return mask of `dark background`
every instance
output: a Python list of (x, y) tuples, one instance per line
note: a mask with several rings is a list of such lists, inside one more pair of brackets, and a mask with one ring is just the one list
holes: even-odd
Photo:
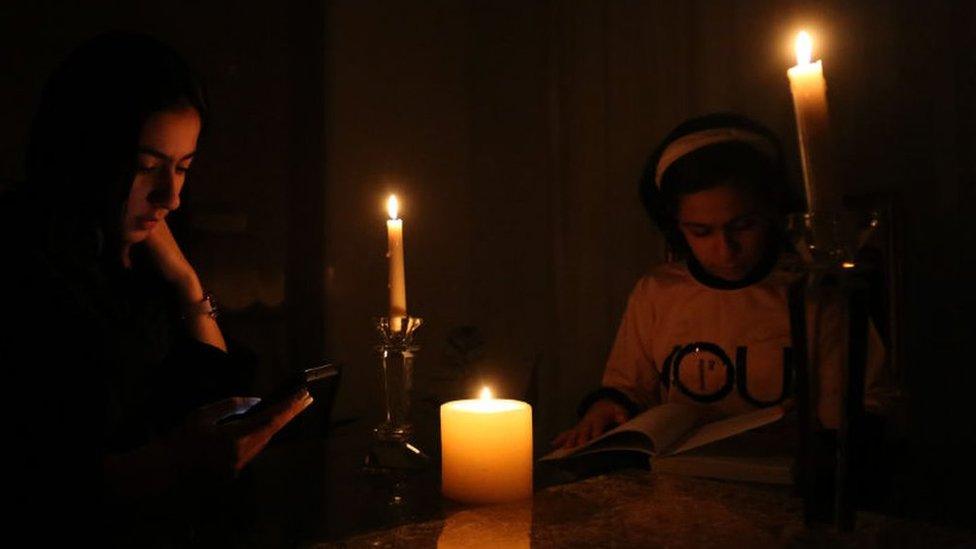
[[(406, 237), (408, 305), (414, 315), (425, 317), (417, 378), (418, 395), (433, 402), (471, 394), (484, 381), (500, 394), (533, 400), (539, 437), (549, 437), (572, 422), (575, 402), (597, 382), (627, 294), (640, 273), (664, 258), (664, 245), (637, 204), (636, 181), (647, 153), (673, 125), (691, 115), (730, 109), (758, 118), (778, 132), (796, 159), (795, 127), (785, 70), (792, 65), (792, 38), (801, 26), (812, 29), (828, 82), (839, 182), (849, 194), (888, 193), (900, 205), (903, 281), (903, 383), (908, 399), (906, 419), (895, 430), (908, 440), (906, 482), (919, 507), (943, 514), (961, 512), (940, 495), (964, 493), (971, 479), (976, 361), (968, 353), (975, 332), (972, 247), (976, 223), (974, 159), (974, 2), (611, 1), (433, 0), (429, 1), (183, 2), (5, 2), (0, 9), (0, 100), (4, 121), (0, 144), (0, 181), (5, 187), (20, 179), (29, 123), (44, 80), (72, 47), (103, 30), (122, 29), (149, 32), (179, 49), (204, 76), (214, 108), (213, 124), (187, 186), (184, 246), (206, 284), (225, 305), (224, 331), (260, 353), (262, 385), (327, 355), (347, 364), (337, 415), (379, 417), (379, 390), (373, 318), (386, 310), (384, 199), (391, 190), (400, 194)], [(482, 346), (462, 353), (448, 338), (462, 326), (476, 327)]]

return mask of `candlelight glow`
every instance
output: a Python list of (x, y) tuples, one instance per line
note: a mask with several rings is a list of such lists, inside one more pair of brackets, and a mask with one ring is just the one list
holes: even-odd
[(395, 195), (390, 195), (387, 202), (387, 208), (390, 219), (394, 220), (398, 219), (398, 201)]
[(798, 33), (795, 44), (796, 57), (798, 65), (805, 65), (810, 63), (812, 58), (812, 40), (809, 34), (805, 30)]
[(491, 390), (486, 386), (484, 386), (481, 391), (479, 395), (479, 398), (483, 400), (488, 400), (493, 398)]

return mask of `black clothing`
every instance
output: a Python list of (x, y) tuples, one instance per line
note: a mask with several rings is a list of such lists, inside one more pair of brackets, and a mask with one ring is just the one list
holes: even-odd
[(7, 455), (14, 454), (15, 490), (26, 518), (60, 523), (56, 529), (35, 530), (33, 539), (64, 535), (76, 540), (101, 533), (96, 530), (109, 526), (113, 532), (123, 531), (129, 519), (123, 513), (141, 506), (109, 500), (102, 477), (103, 456), (133, 450), (182, 423), (184, 416), (199, 406), (226, 397), (246, 394), (253, 368), (239, 355), (229, 354), (187, 336), (179, 315), (174, 294), (135, 247), (132, 270), (123, 269), (96, 230), (78, 236), (62, 247), (48, 246), (39, 235), (23, 234), (31, 209), (16, 209), (10, 201), (0, 211), (0, 240), (7, 262), (2, 271), (0, 288), (7, 326), (0, 332), (0, 364), (6, 375), (9, 410), (7, 417), (13, 419), (17, 435)]

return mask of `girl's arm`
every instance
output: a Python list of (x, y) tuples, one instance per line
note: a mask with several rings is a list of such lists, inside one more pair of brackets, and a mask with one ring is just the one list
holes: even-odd
[(624, 422), (644, 409), (659, 403), (659, 377), (646, 338), (652, 331), (650, 293), (648, 289), (648, 278), (640, 280), (631, 295), (603, 374), (602, 386), (584, 399), (577, 410), (581, 420), (574, 427), (558, 435), (551, 443), (558, 447), (573, 447), (581, 445), (598, 436), (613, 426)]
[[(819, 364), (817, 371), (817, 413), (822, 427), (835, 430), (840, 424), (844, 378), (843, 370), (850, 344), (846, 318), (848, 305), (840, 293), (832, 291), (823, 291), (810, 297), (816, 300), (810, 308), (808, 334), (811, 341), (816, 341), (817, 345), (810, 349), (810, 364)], [(893, 376), (888, 367), (887, 351), (873, 321), (869, 318), (867, 328), (867, 358), (864, 375), (864, 406), (866, 411), (877, 416), (887, 416), (900, 402), (900, 395)]]
[[(602, 380), (603, 392), (612, 392), (630, 401), (631, 405), (626, 407), (632, 413), (660, 403), (660, 396), (659, 392), (660, 378), (652, 355), (650, 337), (653, 332), (653, 297), (648, 277), (639, 281), (630, 295), (627, 306), (606, 364)], [(621, 400), (622, 406), (627, 404)]]
[(179, 296), (181, 308), (184, 313), (184, 322), (190, 336), (202, 342), (226, 351), (227, 345), (214, 315), (208, 313), (210, 304), (206, 299), (202, 284), (197, 274), (180, 249), (164, 219), (152, 231), (146, 241), (150, 254), (165, 280), (172, 284)]

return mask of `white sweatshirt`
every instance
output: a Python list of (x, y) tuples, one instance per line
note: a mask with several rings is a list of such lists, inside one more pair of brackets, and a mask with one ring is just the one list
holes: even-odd
[[(792, 352), (787, 294), (790, 283), (799, 275), (780, 261), (767, 276), (755, 283), (739, 289), (719, 289), (699, 281), (684, 263), (669, 263), (658, 267), (638, 281), (631, 294), (602, 378), (603, 386), (620, 391), (641, 408), (665, 402), (686, 402), (709, 406), (718, 416), (733, 415), (776, 403), (793, 396), (794, 377), (787, 355)], [(846, 305), (838, 292), (822, 291), (807, 295), (807, 321), (811, 375), (818, 417), (825, 427), (836, 427), (840, 416), (841, 368), (847, 353)], [(890, 391), (884, 369), (884, 348), (876, 329), (869, 323), (869, 348), (865, 388), (865, 407), (873, 413), (883, 413)]]

